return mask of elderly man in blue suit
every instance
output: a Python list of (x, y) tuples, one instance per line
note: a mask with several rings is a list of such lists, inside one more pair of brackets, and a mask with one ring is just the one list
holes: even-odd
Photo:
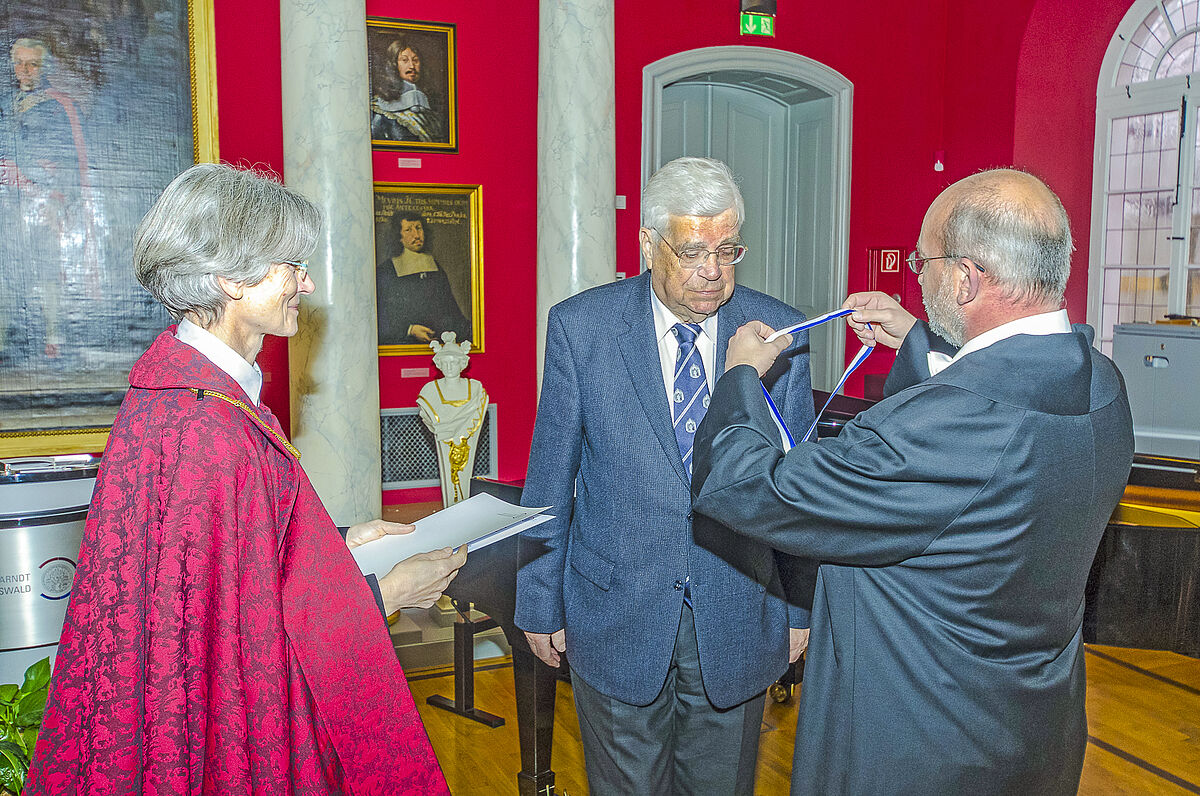
[[(821, 557), (793, 765), (793, 794), (1076, 794), (1086, 745), (1082, 624), (1085, 582), (1101, 536), (1126, 483), (1133, 452), (1132, 421), (1123, 383), (1113, 363), (1091, 346), (1090, 328), (1071, 326), (1061, 308), (1072, 248), (1067, 216), (1056, 196), (1039, 179), (1017, 170), (996, 170), (973, 175), (951, 186), (930, 205), (911, 264), (918, 274), (930, 326), (920, 324), (889, 297), (878, 293), (852, 295), (845, 304), (862, 339), (902, 349), (885, 388), (890, 395), (846, 425), (838, 437), (779, 452), (757, 383), (788, 341), (764, 342), (769, 329), (752, 323), (735, 334), (708, 414), (696, 438), (695, 509), (776, 550)], [(929, 329), (949, 342), (953, 357), (938, 356)]]
[[(516, 617), (536, 655), (553, 667), (568, 653), (591, 793), (599, 794), (752, 793), (765, 690), (805, 648), (815, 567), (736, 536), (726, 528), (690, 513), (691, 440), (708, 403), (715, 374), (723, 373), (727, 341), (741, 324), (757, 319), (778, 327), (798, 323), (804, 316), (783, 303), (735, 283), (734, 268), (747, 251), (739, 235), (745, 212), (742, 198), (727, 165), (705, 158), (681, 158), (663, 166), (642, 190), (641, 249), (648, 273), (588, 290), (553, 307), (549, 312), (544, 375), (523, 500), (528, 505), (553, 505), (556, 519), (522, 534)], [(806, 428), (813, 415), (806, 339), (793, 354), (778, 361), (763, 378), (785, 419)]]

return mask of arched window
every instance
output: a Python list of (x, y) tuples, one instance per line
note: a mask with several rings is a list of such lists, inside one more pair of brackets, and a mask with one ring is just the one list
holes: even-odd
[(1097, 97), (1096, 167), (1089, 290), (1089, 320), (1098, 327), (1101, 349), (1110, 354), (1113, 328), (1116, 323), (1150, 322), (1171, 314), (1200, 315), (1200, 163), (1197, 118), (1200, 114), (1200, 0), (1137, 0), (1125, 16), (1109, 46), (1100, 74)]

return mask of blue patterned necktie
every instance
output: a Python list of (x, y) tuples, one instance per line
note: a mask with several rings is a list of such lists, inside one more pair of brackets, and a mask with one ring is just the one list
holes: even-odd
[(679, 348), (676, 363), (672, 399), (672, 417), (675, 434), (684, 466), (690, 478), (692, 471), (692, 457), (694, 434), (710, 403), (709, 389), (701, 356), (695, 344), (700, 328), (698, 324), (678, 323), (671, 329), (679, 343)]

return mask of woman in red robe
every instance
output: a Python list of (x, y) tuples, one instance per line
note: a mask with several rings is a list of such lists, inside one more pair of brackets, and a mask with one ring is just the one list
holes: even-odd
[(139, 280), (180, 322), (160, 335), (130, 373), (131, 386), (112, 429), (93, 497), (46, 711), (26, 794), (436, 794), (448, 791), (376, 604), (389, 611), (434, 600), (465, 560), (465, 552), (438, 551), (403, 562), (379, 582), (376, 597), (346, 548), (384, 533), (379, 522), (352, 527), (345, 541), (323, 507), (275, 417), (259, 401), (261, 374), (254, 362), (265, 334), (289, 336), (296, 332), (299, 301), (314, 289), (303, 260), (316, 248), (321, 213), (305, 198), (269, 179), (222, 165), (200, 164), (176, 177), (144, 219), (135, 239), (134, 265)]

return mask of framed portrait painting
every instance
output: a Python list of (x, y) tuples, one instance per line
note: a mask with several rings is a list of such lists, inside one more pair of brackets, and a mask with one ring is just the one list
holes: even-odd
[(145, 212), (172, 177), (198, 160), (216, 159), (215, 89), (211, 0), (160, 0), (151, 5), (110, 0), (24, 0), (0, 13), (6, 48), (0, 67), (0, 214), (5, 234), (0, 235), (0, 457), (100, 451), (128, 385), (127, 375), (134, 362), (171, 320), (135, 279), (131, 268), (134, 230)]
[(455, 42), (455, 26), (451, 24), (367, 17), (371, 139), (373, 147), (415, 151), (457, 151), (457, 88)]
[(471, 340), (473, 352), (484, 351), (481, 204), (481, 187), (477, 185), (437, 185), (377, 182), (374, 189), (375, 252), (377, 263), (377, 300), (379, 352), (381, 356), (431, 354), (429, 343), (447, 332), (454, 332), (458, 341)]

